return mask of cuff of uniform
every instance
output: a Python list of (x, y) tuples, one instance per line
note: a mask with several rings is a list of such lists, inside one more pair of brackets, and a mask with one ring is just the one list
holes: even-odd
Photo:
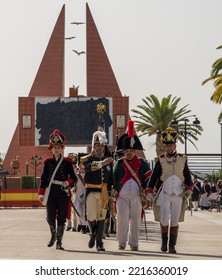
[(38, 193), (38, 195), (44, 195), (45, 193), (45, 188), (41, 188), (40, 186)]
[(186, 190), (188, 190), (192, 191), (193, 187), (192, 186), (188, 186), (187, 185)]
[(65, 181), (68, 185), (71, 185), (73, 182), (74, 181), (70, 178)]
[(146, 180), (150, 178), (152, 174), (152, 170), (150, 170), (146, 172), (145, 175)]
[(151, 193), (153, 193), (153, 188), (147, 188), (145, 191), (146, 194)]

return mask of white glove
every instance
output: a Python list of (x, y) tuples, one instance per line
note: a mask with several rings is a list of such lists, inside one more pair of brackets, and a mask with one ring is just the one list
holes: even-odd
[(44, 196), (42, 195), (38, 195), (40, 203), (41, 202), (43, 202), (44, 198)]
[(149, 193), (146, 195), (146, 199), (149, 201), (153, 201), (153, 199), (154, 197), (152, 193)]

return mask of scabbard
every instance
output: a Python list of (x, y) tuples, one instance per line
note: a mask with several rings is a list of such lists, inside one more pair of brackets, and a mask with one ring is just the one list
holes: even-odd
[(69, 193), (70, 201), (74, 210), (78, 217), (80, 217), (80, 215), (77, 210), (72, 200), (72, 193), (69, 187)]

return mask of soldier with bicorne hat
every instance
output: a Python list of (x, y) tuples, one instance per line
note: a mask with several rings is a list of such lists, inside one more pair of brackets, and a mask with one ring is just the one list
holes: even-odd
[(92, 140), (92, 149), (90, 154), (79, 159), (84, 166), (85, 171), (85, 175), (84, 179), (85, 181), (86, 195), (86, 215), (90, 232), (90, 239), (88, 243), (89, 248), (93, 248), (96, 244), (97, 251), (105, 251), (105, 250), (102, 238), (103, 238), (104, 227), (107, 210), (107, 206), (110, 193), (111, 189), (113, 185), (113, 161), (112, 157), (108, 157), (109, 154), (107, 150), (107, 140), (105, 132), (101, 130), (97, 130), (93, 135)]
[(119, 138), (117, 146), (117, 151), (123, 151), (124, 156), (118, 159), (114, 167), (114, 182), (115, 180), (114, 188), (116, 192), (117, 227), (117, 238), (119, 245), (119, 250), (124, 250), (128, 242), (132, 251), (138, 251), (139, 232), (141, 220), (142, 207), (141, 194), (146, 188), (148, 179), (151, 175), (151, 171), (150, 167), (146, 161), (136, 155), (136, 150), (144, 150), (139, 139), (134, 133), (134, 122), (130, 119), (128, 122), (128, 132), (124, 134)]
[[(48, 247), (52, 247), (56, 241), (56, 249), (63, 250), (62, 241), (67, 214), (68, 209), (69, 197), (67, 193), (68, 188), (74, 184), (77, 180), (72, 164), (72, 160), (68, 157), (67, 158), (63, 157), (64, 148), (65, 142), (65, 136), (57, 129), (50, 135), (48, 148), (52, 152), (52, 156), (45, 159), (42, 173), (40, 182), (39, 193), (39, 200), (46, 205), (47, 213), (47, 221), (49, 225), (51, 234), (51, 238), (48, 244)], [(57, 219), (57, 225), (55, 224)]]
[(153, 205), (155, 220), (160, 222), (162, 242), (161, 251), (166, 253), (168, 250), (168, 231), (170, 232), (169, 247), (169, 253), (176, 253), (175, 247), (177, 239), (179, 226), (178, 223), (184, 220), (184, 216), (186, 197), (190, 197), (192, 190), (192, 182), (190, 170), (188, 169), (187, 157), (177, 152), (176, 147), (177, 131), (170, 127), (161, 133), (161, 139), (165, 153), (162, 154), (155, 159), (155, 164), (153, 172), (148, 184), (147, 193), (147, 200), (153, 200), (153, 190), (156, 189), (156, 194)]

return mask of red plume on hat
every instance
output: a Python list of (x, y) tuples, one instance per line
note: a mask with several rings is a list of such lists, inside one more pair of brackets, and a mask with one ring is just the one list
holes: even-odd
[(127, 133), (128, 131), (128, 136), (130, 137), (134, 137), (134, 121), (132, 120), (128, 120), (128, 129)]
[(117, 146), (117, 151), (121, 150), (132, 149), (139, 150), (143, 150), (142, 144), (141, 143), (139, 139), (134, 133), (134, 121), (132, 120), (128, 120), (127, 133), (123, 134), (119, 139)]

